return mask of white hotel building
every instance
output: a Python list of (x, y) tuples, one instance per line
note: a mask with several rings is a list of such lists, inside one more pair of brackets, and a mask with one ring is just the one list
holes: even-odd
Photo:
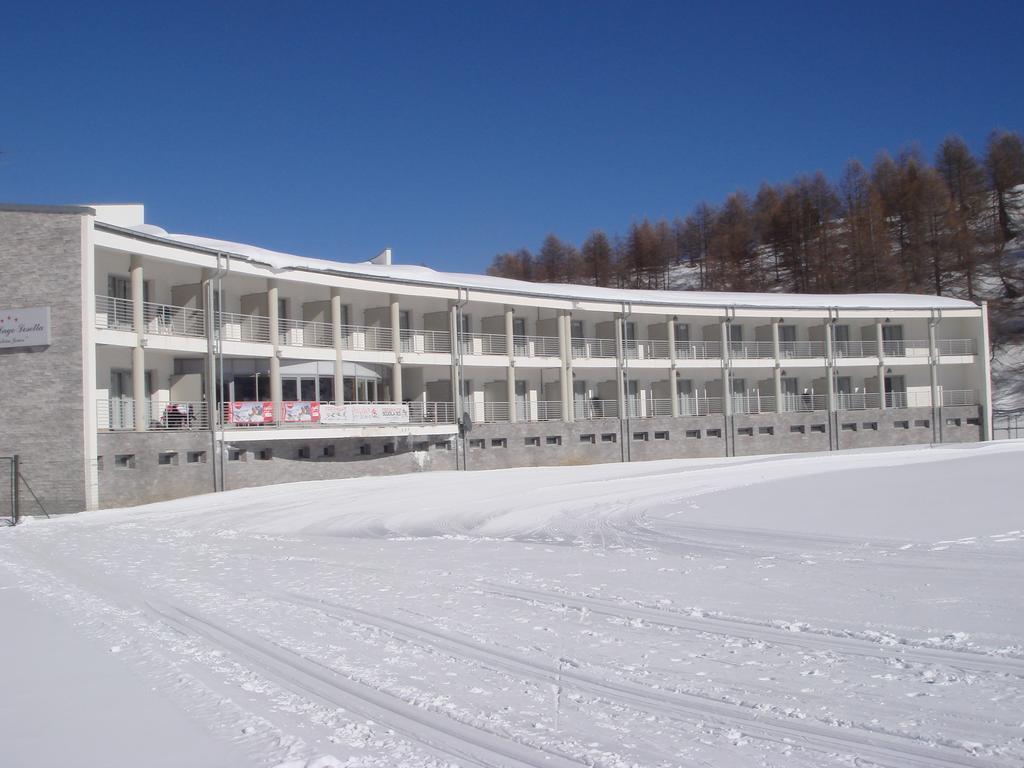
[(31, 318), (35, 328), (0, 336), (0, 455), (19, 455), (24, 479), (47, 512), (109, 507), (244, 486), (377, 473), (760, 454), (991, 439), (987, 314), (984, 306), (950, 298), (910, 295), (805, 295), (646, 291), (530, 283), (391, 264), (388, 252), (370, 262), (348, 263), (302, 258), (235, 243), (169, 233), (144, 223), (142, 205), (59, 207), (0, 205), (0, 318)]

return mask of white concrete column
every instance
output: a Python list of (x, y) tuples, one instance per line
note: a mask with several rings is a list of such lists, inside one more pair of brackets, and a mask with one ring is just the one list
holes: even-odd
[(887, 406), (885, 398), (885, 367), (882, 321), (877, 319), (875, 325), (878, 362), (878, 383), (880, 395), (880, 408), (884, 410)]
[(571, 398), (572, 386), (566, 361), (568, 351), (568, 345), (566, 334), (565, 311), (559, 310), (557, 321), (557, 327), (560, 355), (560, 362), (559, 371), (561, 402), (562, 420), (566, 422), (571, 421)]
[(723, 414), (727, 417), (731, 417), (733, 412), (733, 406), (731, 398), (731, 379), (729, 363), (729, 342), (730, 336), (729, 332), (730, 324), (730, 320), (726, 319), (720, 323), (720, 328), (722, 351), (722, 381), (723, 403)]
[(272, 349), (270, 361), (270, 390), (273, 412), (275, 421), (279, 421), (282, 416), (282, 388), (280, 368), (280, 344), (279, 311), (278, 306), (279, 292), (277, 279), (267, 279), (267, 300), (269, 327), (269, 333)]
[[(990, 442), (993, 438), (992, 411), (992, 392), (989, 329), (987, 302), (982, 301), (981, 306), (981, 314), (979, 320), (979, 332), (978, 336), (980, 348), (976, 350), (976, 354), (980, 356), (981, 374), (982, 381), (979, 390), (980, 403), (982, 411), (983, 439)], [(978, 362), (973, 366), (977, 370)]]
[(331, 288), (331, 318), (332, 336), (335, 354), (334, 365), (334, 398), (336, 403), (340, 404), (344, 403), (344, 376), (342, 330), (342, 297), (340, 288)]
[(625, 418), (627, 413), (627, 397), (625, 379), (626, 371), (624, 361), (625, 357), (623, 331), (624, 316), (620, 313), (616, 313), (614, 323), (615, 332), (617, 388), (619, 419)]
[(401, 350), (401, 315), (399, 299), (398, 295), (390, 295), (390, 317), (393, 342), (393, 349), (395, 360), (392, 366), (392, 401), (396, 404), (401, 404), (403, 400)]
[(518, 422), (515, 393), (515, 378), (516, 380), (514, 345), (514, 308), (510, 305), (504, 305), (504, 330), (508, 359), (506, 378), (507, 390), (506, 394), (510, 423)]
[(833, 324), (830, 317), (829, 321), (825, 327), (825, 368), (827, 383), (827, 410), (831, 413), (837, 410), (835, 394), (833, 342), (832, 336), (833, 332)]
[(675, 330), (676, 332), (675, 318), (670, 316), (667, 320), (666, 337), (668, 341), (670, 366), (669, 377), (669, 391), (671, 402), (671, 417), (679, 417), (679, 406), (677, 372), (676, 341)]
[(933, 436), (941, 442), (942, 430), (943, 426), (940, 421), (942, 413), (941, 409), (942, 405), (939, 387), (939, 356), (937, 344), (937, 328), (941, 315), (933, 309), (928, 325), (929, 359), (930, 385), (930, 393), (932, 416)]
[(571, 312), (567, 310), (561, 314), (562, 335), (563, 339), (562, 362), (566, 384), (566, 406), (564, 410), (564, 420), (568, 422), (575, 422), (575, 414), (574, 375), (572, 353)]
[(145, 341), (144, 308), (144, 276), (141, 256), (132, 253), (130, 263), (130, 275), (133, 321), (136, 332), (136, 343), (132, 350), (132, 378), (134, 429), (140, 432), (147, 431), (150, 413), (146, 403), (146, 381), (144, 345)]
[(771, 328), (774, 363), (773, 379), (774, 389), (774, 394), (776, 406), (775, 410), (778, 414), (784, 412), (784, 406), (782, 392), (782, 388), (780, 334), (779, 329), (780, 321), (774, 318), (771, 323)]

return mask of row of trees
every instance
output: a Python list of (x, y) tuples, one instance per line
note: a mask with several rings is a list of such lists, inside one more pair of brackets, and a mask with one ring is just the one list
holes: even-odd
[(1002, 257), (1024, 227), (1024, 142), (1018, 133), (994, 132), (981, 159), (959, 137), (946, 138), (930, 165), (917, 150), (905, 151), (895, 158), (882, 153), (869, 170), (852, 160), (836, 184), (819, 173), (778, 185), (763, 184), (753, 198), (739, 190), (716, 207), (703, 202), (685, 219), (634, 222), (626, 235), (613, 237), (596, 230), (578, 247), (550, 234), (535, 255), (526, 249), (497, 255), (487, 274), (543, 282), (569, 282), (608, 286), (647, 288), (689, 287), (710, 290), (821, 292), (875, 292), (888, 291), (949, 294), (975, 299), (984, 281), (998, 275), (1009, 290), (1020, 277)]

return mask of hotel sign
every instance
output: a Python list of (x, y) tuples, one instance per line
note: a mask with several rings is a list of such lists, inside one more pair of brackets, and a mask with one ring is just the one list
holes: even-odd
[(366, 404), (331, 405), (321, 405), (319, 413), (321, 424), (362, 424), (366, 425), (381, 424), (406, 423), (410, 422), (410, 413), (408, 405), (369, 403)]
[(6, 309), (0, 309), (0, 350), (19, 348), (38, 347), (48, 346), (51, 342), (50, 329), (50, 307), (36, 307), (34, 308)]

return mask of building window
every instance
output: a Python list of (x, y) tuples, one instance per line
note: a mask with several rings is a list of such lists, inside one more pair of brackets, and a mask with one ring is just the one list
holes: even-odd
[(899, 429), (909, 429), (910, 425), (908, 420), (899, 420), (894, 422), (894, 428)]
[(971, 426), (980, 426), (980, 419), (976, 417), (971, 418), (967, 418), (966, 423)]
[(579, 437), (579, 442), (581, 443), (596, 444), (596, 434), (581, 434)]
[(264, 448), (259, 450), (255, 454), (257, 460), (263, 461), (267, 461), (272, 460), (273, 456), (273, 450), (270, 448)]
[(395, 443), (391, 442), (383, 444), (383, 454), (394, 454), (396, 450)]
[(685, 431), (685, 437), (689, 439), (701, 439), (701, 429), (691, 429)]
[(648, 432), (633, 432), (633, 441), (648, 441), (649, 437)]
[(206, 464), (206, 451), (191, 451), (187, 453), (187, 463), (192, 464)]
[(307, 446), (302, 446), (297, 451), (297, 457), (300, 459), (307, 459), (311, 458), (311, 449)]
[(562, 445), (562, 436), (547, 436), (545, 441), (547, 445)]
[(469, 439), (469, 447), (473, 449), (484, 449), (486, 446), (486, 439)]
[(232, 448), (228, 452), (228, 461), (245, 461), (245, 453), (242, 449)]
[(323, 446), (322, 451), (322, 455), (325, 457), (334, 457), (336, 454), (336, 446), (333, 444), (328, 444)]
[(791, 425), (789, 428), (790, 433), (799, 434), (805, 434), (806, 430), (805, 425)]
[(960, 418), (946, 418), (946, 426), (950, 426), (961, 427), (962, 423)]
[(529, 436), (524, 439), (524, 445), (532, 447), (536, 447), (540, 446), (540, 436)]
[(719, 428), (714, 428), (712, 429), (707, 429), (705, 433), (707, 437), (712, 438), (722, 438), (722, 430)]
[(826, 424), (811, 424), (811, 433), (826, 433)]
[(134, 454), (123, 454), (119, 455), (115, 455), (114, 467), (118, 469), (134, 469), (136, 465), (135, 456)]
[(774, 435), (774, 426), (759, 426), (758, 429), (758, 434), (763, 435)]
[(434, 443), (434, 449), (439, 450), (452, 451), (452, 445), (450, 441), (438, 441)]
[(158, 464), (162, 466), (174, 466), (178, 465), (178, 456), (177, 452), (162, 452), (158, 454)]
[(753, 437), (753, 427), (741, 427), (737, 429), (737, 433), (741, 436), (748, 436)]
[(841, 423), (841, 431), (857, 431), (857, 423)]
[(930, 427), (930, 420), (924, 419), (919, 419), (914, 421), (914, 426), (918, 428), (926, 428)]
[(602, 433), (601, 438), (602, 443), (617, 443), (617, 435), (614, 433)]
[(654, 434), (654, 440), (669, 440), (669, 431), (656, 431)]
[(507, 438), (492, 438), (491, 443), (491, 448), (507, 448)]
[(371, 455), (371, 446), (368, 444), (361, 444), (359, 447), (359, 455), (367, 456)]
[(878, 422), (864, 422), (861, 427), (865, 430), (874, 431), (878, 431)]

